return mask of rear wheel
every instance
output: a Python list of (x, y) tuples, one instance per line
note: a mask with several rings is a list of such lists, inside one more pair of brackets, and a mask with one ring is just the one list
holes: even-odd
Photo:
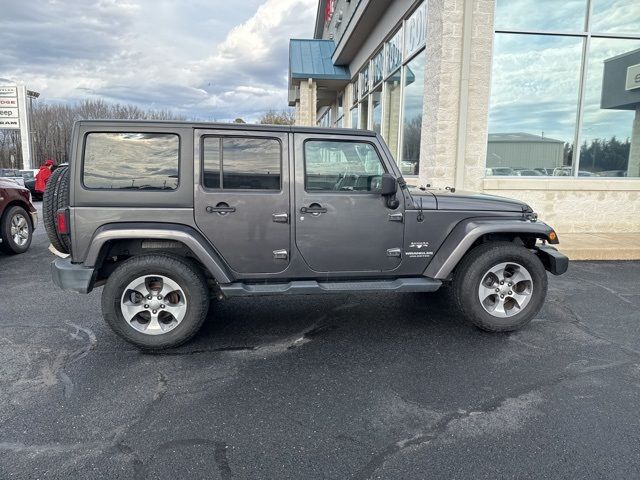
[(19, 206), (12, 206), (4, 214), (0, 222), (0, 237), (2, 241), (0, 244), (0, 249), (4, 252), (10, 254), (18, 254), (26, 252), (30, 246), (32, 239), (32, 233), (33, 229), (27, 211), (23, 208)]
[(209, 302), (207, 283), (201, 271), (181, 258), (165, 255), (150, 254), (134, 257), (124, 262), (109, 277), (102, 293), (102, 308), (104, 317), (112, 329), (124, 339), (142, 348), (156, 350), (178, 346), (192, 337), (199, 329), (206, 318)]
[(547, 289), (547, 276), (544, 266), (537, 256), (524, 247), (508, 242), (494, 242), (477, 246), (465, 256), (456, 269), (452, 286), (455, 301), (464, 316), (481, 329), (494, 332), (511, 331), (523, 327), (539, 312), (545, 300)]

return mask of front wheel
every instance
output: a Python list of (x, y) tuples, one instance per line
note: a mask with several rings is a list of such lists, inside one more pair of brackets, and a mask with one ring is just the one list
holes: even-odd
[(198, 331), (205, 320), (209, 304), (209, 298), (206, 280), (199, 269), (180, 258), (167, 255), (149, 254), (131, 258), (119, 266), (109, 277), (102, 293), (102, 308), (105, 319), (115, 333), (131, 343), (145, 349), (158, 350), (177, 346), (187, 341)]
[(547, 289), (547, 276), (544, 266), (537, 256), (526, 248), (509, 242), (494, 242), (481, 245), (468, 252), (455, 270), (453, 282), (453, 292), (455, 300), (463, 315), (479, 328), (493, 332), (502, 332), (515, 330), (529, 323), (540, 310), (545, 300)]

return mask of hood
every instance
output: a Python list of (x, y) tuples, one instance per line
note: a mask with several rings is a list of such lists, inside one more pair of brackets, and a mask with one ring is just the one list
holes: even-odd
[(19, 184), (17, 180), (13, 180), (12, 178), (0, 177), (0, 188), (12, 188), (22, 190), (26, 190), (26, 188)]
[(532, 212), (532, 209), (524, 202), (514, 199), (472, 192), (457, 190), (453, 193), (447, 190), (433, 189), (411, 189), (411, 193), (414, 198), (418, 198), (423, 195), (430, 195), (434, 197), (436, 201), (438, 210), (485, 211), (520, 212)]

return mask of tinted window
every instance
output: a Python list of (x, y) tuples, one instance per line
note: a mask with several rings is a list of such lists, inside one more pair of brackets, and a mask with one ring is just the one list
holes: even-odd
[(269, 138), (219, 137), (208, 137), (204, 139), (203, 156), (203, 182), (205, 187), (211, 188), (261, 190), (280, 190), (281, 164), (281, 148), (278, 140)]
[(305, 146), (305, 187), (307, 191), (380, 191), (381, 176), (384, 171), (382, 164), (376, 150), (371, 144), (362, 142), (320, 141), (306, 141)]
[(178, 187), (179, 141), (178, 135), (172, 134), (140, 133), (89, 133), (85, 140), (83, 184), (88, 188), (103, 189), (162, 190), (173, 190)]

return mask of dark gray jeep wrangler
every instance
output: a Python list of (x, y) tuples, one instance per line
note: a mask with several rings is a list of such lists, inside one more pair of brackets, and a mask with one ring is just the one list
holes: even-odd
[(49, 183), (44, 209), (45, 222), (53, 247), (67, 258), (58, 258), (52, 263), (53, 280), (62, 288), (86, 293), (103, 283), (102, 306), (105, 319), (117, 334), (140, 347), (158, 349), (175, 346), (195, 335), (206, 317), (210, 299), (236, 296), (310, 294), (354, 292), (432, 292), (447, 283), (461, 313), (482, 330), (507, 331), (522, 327), (536, 315), (544, 301), (547, 288), (546, 270), (557, 275), (566, 272), (569, 260), (548, 244), (558, 244), (556, 233), (523, 202), (478, 194), (408, 187), (382, 138), (373, 132), (343, 129), (136, 121), (83, 121), (76, 124), (72, 140), (72, 159), (68, 168), (59, 169)]

